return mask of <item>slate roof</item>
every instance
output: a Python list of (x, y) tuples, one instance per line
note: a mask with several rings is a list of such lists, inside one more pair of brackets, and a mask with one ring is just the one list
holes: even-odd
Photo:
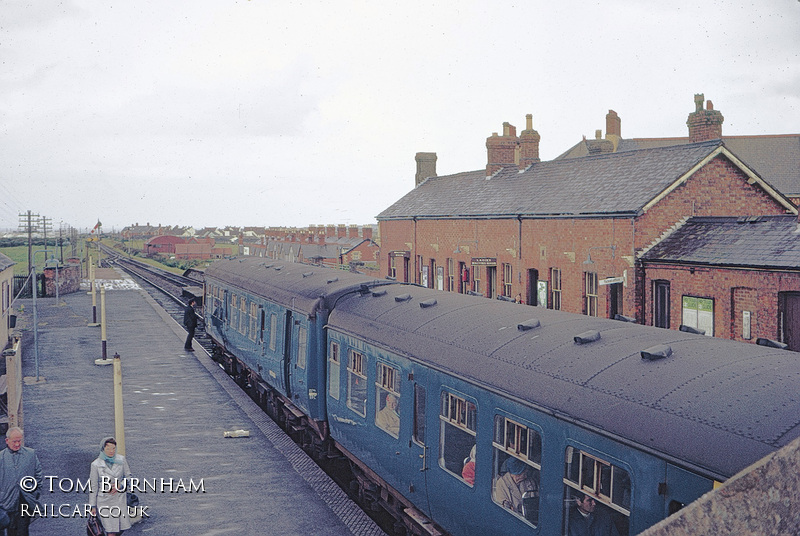
[(4, 254), (0, 253), (0, 271), (2, 271), (16, 264), (17, 263)]
[(643, 261), (740, 267), (750, 267), (800, 270), (800, 234), (797, 217), (792, 215), (738, 217), (694, 217), (657, 244), (642, 256)]
[[(727, 148), (765, 180), (784, 194), (795, 196), (800, 195), (800, 133), (790, 135), (740, 136), (723, 136), (722, 140)], [(621, 139), (617, 148), (617, 152), (690, 144), (688, 136), (674, 138), (655, 138)], [(584, 157), (592, 153), (598, 140), (583, 140), (555, 159), (561, 160)]]
[(487, 179), (485, 170), (429, 178), (377, 216), (380, 221), (388, 219), (467, 217), (491, 216), (495, 217), (523, 215), (535, 216), (635, 215), (650, 201), (684, 175), (694, 166), (723, 144), (720, 140), (699, 143), (598, 155), (536, 163), (521, 172), (514, 168), (505, 168)]

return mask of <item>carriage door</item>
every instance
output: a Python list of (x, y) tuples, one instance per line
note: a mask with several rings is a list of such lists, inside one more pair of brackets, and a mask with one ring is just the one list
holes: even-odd
[(292, 391), (291, 386), (293, 382), (292, 379), (292, 370), (291, 357), (292, 347), (293, 317), (291, 310), (287, 310), (285, 315), (284, 338), (283, 367), (283, 385), (285, 394), (290, 400), (292, 397)]
[(413, 501), (426, 515), (430, 516), (427, 497), (427, 478), (431, 465), (436, 463), (436, 454), (430, 451), (429, 440), (426, 436), (426, 421), (427, 417), (426, 404), (426, 388), (424, 384), (413, 381), (413, 406), (412, 439), (409, 443), (413, 460), (409, 465), (409, 489)]

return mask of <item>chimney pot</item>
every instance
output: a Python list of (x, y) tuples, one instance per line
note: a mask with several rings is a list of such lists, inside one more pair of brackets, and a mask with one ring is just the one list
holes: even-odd
[(602, 138), (602, 130), (598, 129), (595, 132), (595, 139), (597, 140), (601, 140)]
[(720, 112), (713, 109), (713, 105), (710, 100), (707, 103), (707, 107), (704, 111), (702, 107), (704, 98), (704, 94), (696, 94), (694, 98), (696, 108), (695, 112), (689, 114), (687, 121), (690, 143), (700, 142), (714, 139), (718, 139), (722, 137), (722, 125), (724, 118)]
[(539, 153), (539, 143), (541, 138), (538, 132), (533, 129), (533, 118), (532, 114), (526, 114), (526, 129), (521, 132), (519, 139), (519, 169), (525, 169), (532, 164), (540, 162)]

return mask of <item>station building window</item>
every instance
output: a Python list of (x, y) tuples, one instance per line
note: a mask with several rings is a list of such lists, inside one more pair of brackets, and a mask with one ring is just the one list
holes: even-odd
[(396, 438), (399, 436), (400, 420), (399, 412), (400, 392), (399, 369), (386, 364), (378, 362), (377, 366), (376, 387), (376, 407), (375, 424), (380, 428)]
[(512, 266), (510, 263), (503, 263), (502, 267), (503, 271), (503, 296), (511, 298), (512, 293), (513, 277)]
[(562, 297), (562, 293), (561, 270), (558, 268), (551, 268), (550, 272), (551, 288), (551, 308), (555, 310), (561, 310)]
[(568, 446), (565, 453), (564, 494), (564, 534), (578, 533), (575, 526), (584, 523), (584, 513), (593, 512), (593, 527), (608, 527), (608, 534), (613, 534), (612, 526), (622, 536), (628, 536), (631, 494), (631, 479), (627, 471), (603, 459), (573, 447)]
[(366, 416), (367, 381), (366, 374), (366, 357), (361, 353), (350, 349), (348, 359), (348, 381), (347, 406), (362, 417)]
[(463, 473), (464, 467), (470, 459), (472, 450), (476, 443), (477, 409), (475, 404), (463, 397), (444, 391), (441, 398), (440, 419), (440, 441), (439, 466), (462, 480), (467, 481)]
[(456, 274), (454, 262), (453, 258), (447, 258), (447, 271), (448, 269), (447, 278), (447, 291), (452, 292), (456, 292)]
[(339, 401), (340, 393), (340, 347), (338, 342), (332, 341), (331, 340), (328, 358), (329, 363), (328, 370), (329, 375), (328, 392), (331, 397)]
[(532, 526), (537, 526), (539, 517), (540, 477), (542, 454), (542, 440), (539, 431), (501, 415), (496, 415), (494, 420), (493, 457), (493, 501), (514, 515), (523, 519)]
[(682, 296), (682, 324), (704, 331), (706, 336), (713, 336), (714, 328), (714, 303), (713, 299), (704, 298), (689, 296)]
[(472, 266), (473, 276), (473, 290), (476, 294), (481, 292), (481, 269), (477, 266)]
[(585, 304), (584, 313), (589, 316), (597, 316), (598, 300), (598, 277), (596, 272), (584, 272), (584, 286)]

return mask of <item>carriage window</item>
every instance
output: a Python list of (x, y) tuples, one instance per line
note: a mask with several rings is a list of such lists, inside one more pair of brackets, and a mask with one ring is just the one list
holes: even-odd
[(238, 330), (239, 332), (247, 336), (247, 324), (248, 320), (247, 311), (247, 300), (244, 298), (240, 298), (240, 308)]
[(439, 465), (443, 468), (471, 485), (473, 484), (467, 480), (464, 469), (474, 454), (473, 448), (476, 442), (477, 409), (474, 403), (463, 398), (448, 392), (443, 392), (441, 401), (440, 418), (441, 425), (440, 434), (440, 442)]
[(348, 363), (348, 382), (347, 405), (355, 412), (362, 416), (366, 416), (366, 400), (367, 396), (366, 377), (366, 357), (361, 353), (350, 349)]
[(308, 333), (306, 328), (301, 326), (298, 330), (298, 343), (297, 364), (298, 368), (304, 369), (306, 368), (307, 350), (308, 345), (307, 343)]
[(238, 319), (238, 298), (236, 294), (232, 294), (230, 300), (230, 314), (228, 318), (229, 326), (233, 327), (237, 325)]
[(383, 363), (377, 363), (377, 370), (376, 393), (376, 413), (375, 422), (377, 426), (396, 438), (398, 437), (400, 424), (399, 411), (400, 393), (399, 370)]
[(329, 360), (329, 384), (328, 391), (331, 397), (339, 401), (340, 383), (340, 348), (338, 343), (331, 341), (330, 345)]
[(493, 442), (494, 456), (493, 501), (534, 526), (538, 526), (539, 504), (539, 491), (542, 444), (540, 432), (502, 416), (496, 415), (494, 422), (494, 438)]
[(250, 316), (249, 314), (250, 328), (249, 335), (251, 340), (256, 341), (258, 333), (257, 327), (258, 313), (259, 307), (255, 302), (251, 302), (250, 305)]
[(270, 323), (269, 344), (269, 348), (272, 352), (276, 350), (276, 344), (277, 322), (277, 314), (273, 312), (270, 316)]
[(425, 443), (426, 419), (426, 389), (418, 384), (415, 384), (414, 389), (414, 432), (413, 430), (414, 440), (418, 443), (424, 445)]
[(584, 529), (577, 529), (576, 525), (585, 526), (588, 513), (592, 514), (593, 520), (592, 527), (602, 527), (603, 533), (613, 534), (613, 528), (622, 536), (629, 535), (629, 525), (631, 490), (631, 480), (627, 471), (609, 462), (573, 447), (567, 447), (565, 457), (565, 472), (564, 481), (565, 489), (564, 534), (571, 534)]

